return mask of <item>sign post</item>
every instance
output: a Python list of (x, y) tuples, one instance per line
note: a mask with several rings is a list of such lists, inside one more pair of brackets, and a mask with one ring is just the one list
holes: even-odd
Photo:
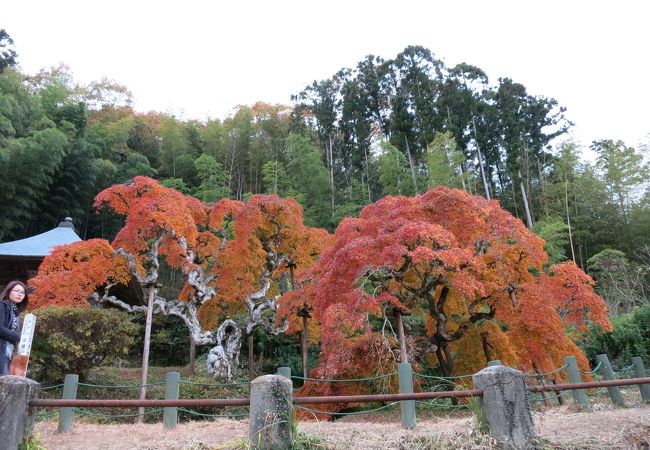
[(35, 329), (36, 317), (34, 314), (28, 313), (24, 318), (20, 341), (15, 349), (10, 364), (9, 371), (9, 375), (16, 375), (24, 377), (26, 375), (33, 339)]

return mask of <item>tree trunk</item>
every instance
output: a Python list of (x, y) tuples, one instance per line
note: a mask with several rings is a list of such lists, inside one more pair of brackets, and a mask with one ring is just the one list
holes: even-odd
[(303, 327), (301, 339), (301, 351), (303, 371), (303, 377), (307, 378), (309, 373), (308, 358), (308, 318), (305, 314), (302, 318), (303, 320)]
[(248, 335), (248, 341), (247, 339), (248, 347), (248, 371), (249, 381), (252, 381), (254, 377), (254, 348), (253, 350), (254, 340), (253, 335), (252, 333)]
[(195, 370), (195, 365), (196, 347), (196, 343), (191, 333), (190, 334), (190, 346), (189, 363), (188, 370), (189, 374), (194, 374)]
[(413, 183), (414, 187), (414, 192), (417, 196), (418, 193), (416, 176), (415, 169), (413, 163), (409, 145), (407, 137), (405, 136), (406, 149), (412, 178)]
[(331, 201), (332, 217), (334, 217), (335, 211), (335, 191), (333, 171), (333, 160), (332, 139), (330, 135), (329, 142), (328, 157), (330, 165), (330, 171), (331, 197)]
[(236, 375), (239, 364), (239, 355), (241, 344), (241, 339), (242, 333), (237, 324), (232, 319), (226, 319), (219, 327), (216, 334), (216, 345), (210, 351), (207, 358), (208, 373), (216, 379), (231, 381)]
[(487, 342), (487, 338), (488, 334), (485, 332), (481, 332), (480, 335), (482, 343), (482, 348), (487, 362), (492, 361), (493, 359), (489, 343)]
[(521, 193), (524, 205), (526, 215), (527, 225), (528, 228), (531, 229), (533, 225), (532, 217), (530, 211), (524, 184), (521, 174), (520, 170), (518, 170), (519, 181)]
[(408, 358), (406, 342), (402, 314), (398, 311), (396, 311), (396, 317), (398, 336), (400, 343), (400, 363), (408, 363)]
[(568, 184), (565, 178), (565, 206), (566, 210), (568, 231), (571, 251), (572, 259), (575, 265), (576, 260), (573, 241), (571, 224), (570, 219), (569, 213), (568, 198)]
[(476, 128), (474, 116), (472, 114), (472, 121), (474, 132), (474, 139), (476, 143), (477, 153), (479, 162), (479, 166), (484, 188), (486, 199), (490, 200), (491, 198), (486, 176), (484, 168), (482, 154), (480, 148), (479, 142), (478, 141)]
[(368, 150), (364, 145), (365, 166), (367, 187), (368, 193), (368, 202), (370, 203), (372, 202), (371, 191), (369, 175), (369, 167), (368, 154)]

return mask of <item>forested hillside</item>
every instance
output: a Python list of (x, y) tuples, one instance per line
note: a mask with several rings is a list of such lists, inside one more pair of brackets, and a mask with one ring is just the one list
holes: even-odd
[(548, 241), (547, 248), (553, 263), (570, 258), (587, 270), (587, 260), (605, 248), (617, 248), (633, 261), (644, 245), (650, 245), (650, 196), (647, 190), (647, 147), (634, 148), (614, 137), (590, 144), (590, 160), (584, 157), (585, 150), (563, 139), (571, 127), (570, 115), (555, 98), (528, 94), (525, 86), (506, 77), (491, 81), (483, 70), (466, 63), (449, 68), (428, 49), (412, 45), (388, 59), (369, 55), (353, 67), (339, 70), (329, 78), (299, 87), (288, 105), (257, 104), (240, 106), (226, 119), (183, 120), (166, 113), (134, 111), (128, 87), (106, 79), (84, 85), (77, 83), (70, 69), (63, 65), (32, 74), (21, 73), (9, 34), (1, 36), (2, 61), (0, 79), (0, 161), (3, 177), (0, 193), (0, 242), (25, 237), (53, 228), (64, 216), (72, 216), (82, 238), (103, 237), (111, 239), (122, 224), (107, 212), (96, 215), (91, 207), (94, 196), (104, 188), (144, 174), (209, 203), (224, 197), (240, 200), (257, 193), (273, 193), (297, 199), (305, 209), (305, 224), (334, 230), (343, 217), (357, 215), (361, 208), (389, 194), (414, 194), (442, 184), (495, 200)]

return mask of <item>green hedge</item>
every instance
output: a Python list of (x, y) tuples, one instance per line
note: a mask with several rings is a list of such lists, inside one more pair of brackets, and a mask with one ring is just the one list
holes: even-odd
[(135, 339), (140, 333), (140, 327), (132, 322), (127, 313), (114, 309), (62, 307), (48, 307), (36, 310), (37, 322), (29, 366), (29, 377), (45, 384), (60, 383), (66, 374), (72, 373), (78, 374), (83, 381), (91, 368), (110, 363), (118, 356), (127, 354)]

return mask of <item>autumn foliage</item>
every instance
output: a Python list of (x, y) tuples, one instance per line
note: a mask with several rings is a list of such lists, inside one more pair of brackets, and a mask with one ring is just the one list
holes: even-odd
[[(274, 323), (275, 299), (292, 287), (294, 271), (313, 265), (321, 251), (331, 242), (331, 236), (324, 230), (304, 226), (301, 206), (293, 199), (283, 199), (274, 195), (255, 195), (246, 202), (223, 199), (209, 206), (198, 200), (161, 185), (149, 177), (136, 177), (131, 183), (112, 186), (98, 194), (94, 202), (97, 210), (106, 207), (125, 218), (125, 223), (111, 244), (99, 238), (56, 248), (44, 261), (37, 276), (30, 282), (35, 289), (33, 306), (58, 305), (87, 306), (91, 294), (95, 302), (108, 302), (133, 311), (131, 307), (111, 293), (111, 286), (128, 283), (134, 279), (144, 286), (156, 283), (161, 262), (182, 272), (185, 283), (175, 298), (166, 299), (156, 296), (157, 312), (181, 316), (193, 331), (195, 340), (211, 341), (210, 332), (225, 318), (248, 317), (248, 327)], [(258, 303), (248, 301), (255, 292), (263, 292)]]
[[(421, 317), (425, 325), (420, 335), (409, 335), (409, 359), (419, 368), (437, 368), (444, 375), (469, 374), (481, 369), (492, 359), (501, 359), (503, 363), (525, 370), (547, 371), (562, 365), (563, 356), (576, 354), (583, 368), (587, 368), (585, 358), (567, 334), (582, 332), (588, 322), (610, 328), (603, 300), (593, 293), (591, 279), (571, 262), (545, 268), (547, 257), (543, 249), (544, 242), (498, 204), (454, 189), (439, 187), (415, 197), (386, 197), (364, 208), (358, 218), (345, 218), (336, 230), (334, 246), (302, 277), (307, 280), (298, 291), (287, 295), (289, 302), (299, 296), (313, 308), (314, 317), (322, 328), (322, 351), (319, 364), (311, 375), (326, 378), (354, 378), (393, 372), (398, 361), (394, 335), (386, 321), (380, 329), (370, 318), (384, 319), (387, 309)], [(358, 383), (307, 383), (301, 394), (317, 395), (359, 392)]]
[[(523, 370), (549, 371), (561, 365), (565, 355), (576, 355), (582, 368), (587, 369), (586, 359), (570, 338), (586, 331), (591, 323), (610, 329), (604, 301), (593, 292), (591, 278), (570, 262), (548, 266), (543, 241), (495, 202), (442, 186), (415, 197), (386, 197), (364, 208), (358, 218), (345, 218), (332, 237), (325, 231), (304, 226), (301, 206), (294, 200), (271, 195), (255, 195), (245, 202), (223, 199), (210, 205), (162, 186), (150, 178), (136, 177), (130, 184), (112, 186), (98, 195), (94, 205), (108, 208), (125, 217), (125, 224), (112, 243), (97, 239), (60, 247), (46, 258), (32, 284), (36, 289), (33, 305), (86, 305), (89, 297), (129, 307), (110, 295), (110, 287), (136, 279), (141, 283), (155, 282), (161, 261), (182, 271), (185, 283), (175, 299), (156, 298), (158, 311), (183, 317), (198, 341), (215, 342), (211, 333), (225, 318), (237, 319), (249, 336), (258, 325), (272, 332), (301, 333), (303, 312), (312, 317), (308, 322), (310, 343), (321, 342), (320, 362), (309, 376), (327, 379), (371, 377), (394, 372), (401, 355), (392, 316), (414, 316), (407, 329), (408, 359), (419, 370), (435, 370), (445, 376), (477, 372), (492, 358)], [(364, 383), (307, 383), (300, 393), (310, 395), (359, 393), (395, 389), (395, 376)]]

